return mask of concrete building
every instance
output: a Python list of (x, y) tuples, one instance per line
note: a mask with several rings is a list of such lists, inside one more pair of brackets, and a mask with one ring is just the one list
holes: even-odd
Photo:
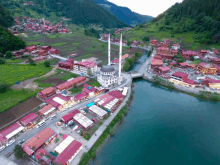
[(207, 63), (203, 63), (205, 62), (201, 63), (197, 65), (197, 69), (204, 74), (217, 74), (217, 70), (219, 70), (217, 68)]
[(89, 74), (88, 73), (88, 69), (91, 69), (91, 73), (94, 74), (96, 71), (97, 73), (97, 64), (95, 62), (87, 60), (81, 60), (83, 61), (74, 64), (74, 71), (77, 71), (85, 75)]
[(188, 74), (181, 72), (176, 72), (172, 74), (171, 78), (174, 79), (181, 81), (188, 79)]

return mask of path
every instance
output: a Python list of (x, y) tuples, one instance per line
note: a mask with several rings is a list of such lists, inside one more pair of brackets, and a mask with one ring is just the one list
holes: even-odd
[(44, 75), (40, 76), (41, 77), (36, 77), (29, 79), (26, 80), (19, 83), (20, 84), (15, 84), (10, 87), (13, 89), (15, 89), (20, 90), (24, 88), (25, 89), (31, 89), (35, 90), (39, 87), (38, 86), (35, 82), (34, 84), (34, 80), (39, 78), (46, 77), (47, 77), (56, 73), (56, 71), (55, 71), (57, 67), (57, 64), (52, 70)]

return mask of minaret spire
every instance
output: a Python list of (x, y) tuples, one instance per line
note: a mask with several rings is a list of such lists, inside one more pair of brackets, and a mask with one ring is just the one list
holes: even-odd
[(109, 33), (108, 44), (108, 65), (110, 65), (110, 61), (111, 57), (110, 50), (111, 52), (110, 46), (111, 42), (110, 44), (110, 35)]
[(122, 51), (122, 35), (121, 33), (120, 42), (119, 55), (119, 79), (118, 83), (120, 86), (121, 82), (121, 65)]

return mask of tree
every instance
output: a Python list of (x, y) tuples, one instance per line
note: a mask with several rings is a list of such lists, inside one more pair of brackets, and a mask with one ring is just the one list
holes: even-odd
[(9, 59), (13, 56), (12, 55), (11, 51), (6, 51), (6, 53), (5, 54), (7, 59)]
[(190, 59), (192, 61), (194, 61), (194, 56), (191, 56)]
[(130, 46), (131, 45), (131, 41), (127, 41), (127, 46)]
[(92, 74), (91, 68), (88, 68), (87, 73), (90, 77)]
[(110, 128), (109, 132), (111, 137), (114, 136), (115, 131), (114, 130), (113, 128)]
[(30, 56), (28, 59), (29, 64), (32, 65), (36, 65), (36, 64)]
[(148, 42), (149, 40), (149, 36), (145, 36), (143, 39), (143, 41)]
[(4, 54), (0, 52), (0, 58), (3, 58), (4, 56)]
[(1, 83), (3, 84), (0, 84), (0, 93), (4, 93), (8, 90), (9, 86), (9, 85), (5, 83)]
[(44, 64), (45, 67), (50, 67), (50, 62), (49, 61), (45, 61)]
[(141, 52), (135, 52), (135, 57), (137, 58), (141, 57)]
[(5, 64), (5, 60), (0, 58), (0, 65), (3, 64)]
[(20, 145), (16, 145), (13, 151), (14, 151), (15, 158), (20, 159), (26, 159), (28, 157), (26, 153), (25, 153)]

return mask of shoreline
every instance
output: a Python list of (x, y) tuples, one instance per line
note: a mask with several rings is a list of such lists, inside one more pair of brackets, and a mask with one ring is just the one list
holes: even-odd
[(145, 80), (153, 83), (159, 86), (162, 86), (167, 88), (173, 90), (186, 94), (190, 95), (191, 96), (195, 97), (199, 99), (211, 101), (216, 102), (220, 102), (220, 95), (218, 94), (213, 93), (208, 91), (198, 91), (198, 93), (189, 92), (185, 91), (182, 87), (182, 90), (173, 85), (172, 88), (170, 85), (163, 82), (160, 82), (156, 83), (156, 81), (149, 78), (145, 75), (143, 76), (143, 80)]

